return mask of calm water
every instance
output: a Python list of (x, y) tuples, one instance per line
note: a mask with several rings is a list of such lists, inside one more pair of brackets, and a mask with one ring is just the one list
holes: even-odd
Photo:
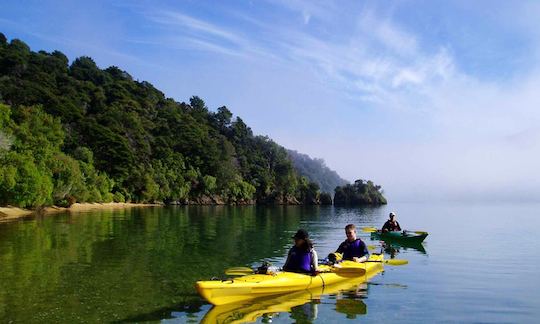
[[(392, 204), (381, 208), (288, 207), (161, 207), (68, 214), (32, 218), (0, 224), (0, 322), (140, 322), (144, 321), (185, 322), (213, 321), (217, 313), (220, 319), (255, 320), (259, 322), (317, 322), (326, 323), (347, 321), (406, 322), (536, 322), (540, 315), (540, 278), (536, 275), (540, 265), (540, 241), (536, 236), (540, 221), (540, 204)], [(385, 249), (397, 258), (410, 260), (408, 265), (396, 267), (386, 266), (384, 272), (372, 278), (368, 284), (360, 284), (344, 291), (304, 292), (282, 299), (261, 300), (249, 305), (214, 309), (198, 296), (193, 286), (196, 280), (222, 276), (226, 267), (259, 265), (264, 259), (281, 266), (291, 242), (291, 236), (300, 226), (310, 231), (320, 256), (328, 255), (344, 238), (343, 227), (349, 223), (365, 226), (381, 226), (391, 209), (396, 211), (402, 227), (413, 230), (424, 230), (430, 233), (422, 247)], [(358, 233), (372, 245), (379, 245), (378, 241), (370, 241), (368, 234)]]

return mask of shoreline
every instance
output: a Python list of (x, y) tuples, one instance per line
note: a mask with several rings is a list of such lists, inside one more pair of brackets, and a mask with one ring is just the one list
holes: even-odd
[(126, 203), (116, 203), (113, 202), (109, 203), (76, 203), (68, 207), (49, 206), (39, 209), (33, 210), (10, 206), (6, 206), (0, 207), (0, 222), (19, 219), (28, 216), (40, 214), (50, 214), (62, 212), (81, 212), (93, 210), (114, 209), (121, 209), (137, 207), (164, 206), (160, 204)]

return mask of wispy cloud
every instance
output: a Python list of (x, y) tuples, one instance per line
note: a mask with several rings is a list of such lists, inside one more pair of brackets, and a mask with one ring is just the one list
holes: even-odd
[(161, 24), (181, 28), (175, 30), (179, 33), (183, 33), (182, 27), (194, 32), (198, 35), (210, 38), (214, 37), (220, 40), (226, 41), (236, 45), (241, 45), (246, 43), (245, 39), (232, 32), (226, 31), (225, 28), (207, 22), (184, 14), (176, 11), (158, 11), (148, 16), (148, 17), (155, 22)]
[(235, 50), (225, 46), (221, 46), (213, 42), (201, 39), (189, 37), (182, 37), (172, 41), (172, 44), (176, 43), (179, 48), (190, 47), (199, 50), (206, 51), (210, 51), (218, 54), (222, 54), (232, 56), (236, 56), (240, 57), (244, 56), (241, 51)]
[(382, 48), (388, 50), (393, 56), (413, 56), (417, 54), (419, 50), (416, 37), (398, 26), (395, 25), (390, 18), (377, 14), (374, 9), (369, 8), (362, 11), (358, 18), (358, 30), (360, 33), (364, 42), (367, 39), (379, 44)]
[[(248, 34), (238, 30), (232, 30), (224, 26), (191, 16), (181, 12), (172, 10), (158, 10), (145, 13), (146, 19), (155, 23), (168, 28), (168, 32), (153, 40), (161, 46), (173, 46), (177, 48), (189, 48), (198, 50), (211, 52), (222, 55), (227, 55), (244, 59), (263, 59), (280, 60), (274, 53), (266, 49), (263, 43), (251, 38)], [(257, 21), (239, 13), (236, 17), (247, 20), (252, 24), (257, 24)], [(132, 40), (137, 43), (145, 40)], [(259, 26), (265, 26), (263, 23)]]
[(344, 31), (341, 37), (328, 37), (328, 34), (315, 32), (311, 29), (303, 29), (301, 25), (285, 21), (265, 21), (265, 15), (260, 16), (256, 19), (240, 11), (229, 10), (230, 17), (251, 25), (257, 33), (250, 32), (246, 27), (233, 29), (201, 17), (195, 17), (186, 13), (172, 10), (156, 10), (145, 13), (147, 20), (166, 28), (168, 35), (161, 36), (163, 46), (183, 47), (246, 59), (265, 61), (271, 61), (275, 63), (301, 65), (315, 73), (322, 82), (326, 82), (337, 91), (350, 98), (370, 102), (380, 102), (390, 93), (403, 90), (410, 91), (410, 87), (421, 87), (423, 83), (427, 83), (446, 78), (455, 68), (451, 55), (444, 47), (433, 53), (426, 53), (421, 51), (415, 36), (393, 22), (390, 17), (378, 15), (376, 10), (371, 7), (360, 9), (355, 13), (350, 13), (332, 3), (324, 2), (268, 0), (271, 4), (302, 15), (306, 24), (314, 17), (328, 24), (332, 22), (323, 18), (343, 16), (355, 22), (351, 30)]
[(312, 17), (314, 17), (319, 20), (328, 21), (334, 18), (338, 11), (339, 6), (335, 3), (331, 1), (321, 1), (287, 0), (265, 0), (269, 3), (279, 7), (287, 9), (287, 10), (298, 14), (304, 24), (309, 24)]

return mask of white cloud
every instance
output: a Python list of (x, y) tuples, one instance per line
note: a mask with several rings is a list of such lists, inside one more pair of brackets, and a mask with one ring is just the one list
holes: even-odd
[[(203, 35), (216, 37), (234, 44), (241, 45), (247, 43), (243, 38), (232, 32), (227, 31), (222, 27), (210, 23), (175, 11), (158, 11), (148, 16), (152, 20), (157, 23), (172, 26), (176, 26), (189, 29), (196, 32), (199, 32), (198, 35)], [(182, 29), (178, 29), (178, 33), (183, 33)]]
[(384, 17), (376, 14), (374, 10), (370, 8), (371, 9), (365, 9), (361, 14), (358, 21), (358, 29), (362, 32), (363, 36), (368, 37), (385, 48), (392, 51), (395, 56), (413, 56), (417, 54), (418, 50), (417, 40), (412, 34), (405, 32), (402, 28), (397, 28), (394, 24), (388, 17)]
[(308, 25), (311, 18), (311, 15), (307, 12), (305, 11), (301, 14), (303, 15), (304, 23), (305, 24), (307, 25), (307, 23)]
[(303, 24), (308, 24), (312, 17), (316, 17), (318, 20), (327, 21), (331, 21), (339, 11), (339, 4), (329, 1), (301, 0), (266, 0), (267, 2), (279, 7), (285, 8), (287, 10), (300, 14), (303, 20)]
[(395, 87), (399, 87), (404, 84), (407, 83), (419, 84), (423, 82), (424, 78), (422, 74), (416, 71), (407, 68), (403, 68), (393, 79), (392, 82), (392, 86)]

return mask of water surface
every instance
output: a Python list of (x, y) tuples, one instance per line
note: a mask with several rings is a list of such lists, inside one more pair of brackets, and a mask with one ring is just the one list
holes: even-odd
[[(390, 211), (394, 209), (403, 228), (429, 231), (430, 234), (421, 248), (386, 247), (386, 256), (409, 260), (409, 265), (397, 267), (386, 266), (384, 272), (374, 277), (366, 284), (357, 283), (345, 290), (311, 291), (275, 300), (260, 300), (224, 313), (231, 319), (282, 322), (340, 322), (346, 320), (388, 322), (534, 322), (540, 314), (540, 279), (535, 275), (540, 263), (536, 254), (540, 247), (535, 231), (540, 223), (537, 204), (394, 204), (379, 208), (287, 207), (156, 207), (64, 214), (36, 217), (0, 224), (0, 321), (5, 322), (130, 322), (153, 321), (196, 323), (213, 317), (212, 307), (198, 296), (193, 286), (196, 280), (223, 276), (223, 269), (234, 266), (255, 266), (266, 260), (280, 266), (291, 244), (291, 236), (300, 226), (310, 231), (320, 257), (335, 249), (344, 238), (343, 227), (349, 223), (365, 226), (381, 226)], [(368, 233), (359, 234), (379, 251), (379, 242), (370, 240)]]

